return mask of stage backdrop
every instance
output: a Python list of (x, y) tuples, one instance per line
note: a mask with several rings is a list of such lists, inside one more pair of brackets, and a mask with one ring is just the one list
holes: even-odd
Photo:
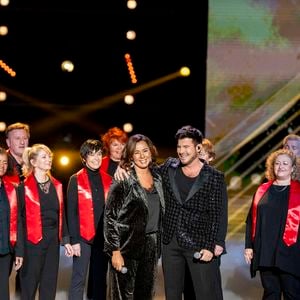
[(265, 129), (270, 123), (275, 121), (297, 101), (300, 90), (300, 81), (298, 77), (300, 66), (300, 1), (296, 0), (225, 0), (210, 0), (209, 3), (206, 99), (206, 136), (214, 141), (217, 147), (218, 156), (226, 155), (234, 146), (250, 138)]

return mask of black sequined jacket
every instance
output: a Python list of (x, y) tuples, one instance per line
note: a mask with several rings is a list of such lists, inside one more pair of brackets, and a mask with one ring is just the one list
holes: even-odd
[(222, 201), (225, 182), (223, 173), (208, 165), (204, 164), (199, 175), (194, 183), (186, 200), (182, 202), (175, 180), (176, 171), (181, 167), (179, 159), (169, 158), (160, 167), (160, 173), (162, 177), (166, 209), (163, 221), (163, 243), (168, 244), (176, 233), (176, 235), (179, 246), (183, 248), (198, 251), (201, 249), (207, 249), (214, 253), (214, 248), (218, 238), (218, 233), (221, 221)]

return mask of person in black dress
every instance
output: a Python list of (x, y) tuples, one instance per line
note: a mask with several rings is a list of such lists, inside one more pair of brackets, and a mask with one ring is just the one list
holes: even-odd
[(52, 165), (52, 152), (45, 144), (35, 144), (31, 147), (27, 147), (24, 151), (23, 155), (25, 180), (17, 187), (17, 194), (21, 207), (21, 216), (24, 232), (24, 260), (22, 268), (20, 270), (21, 300), (34, 300), (38, 290), (39, 299), (44, 300), (54, 300), (56, 296), (57, 282), (59, 268), (60, 248), (60, 242), (65, 246), (65, 254), (69, 257), (73, 255), (72, 247), (69, 243), (68, 231), (66, 225), (63, 194), (63, 188), (61, 182), (52, 176), (50, 172)]
[(257, 271), (259, 272), (263, 291), (262, 299), (283, 299), (299, 299), (300, 293), (300, 240), (299, 235), (300, 213), (300, 182), (293, 179), (296, 168), (296, 157), (291, 151), (284, 149), (280, 149), (270, 154), (267, 159), (265, 175), (268, 181), (261, 184), (255, 193), (253, 199), (246, 222), (245, 245), (244, 255), (246, 263), (250, 265), (250, 271), (251, 277), (255, 276)]

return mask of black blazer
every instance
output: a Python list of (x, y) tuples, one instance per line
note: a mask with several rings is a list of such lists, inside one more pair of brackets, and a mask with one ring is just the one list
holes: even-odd
[(223, 173), (205, 163), (200, 173), (191, 189), (187, 199), (182, 203), (179, 192), (175, 180), (176, 171), (181, 167), (179, 159), (169, 158), (160, 167), (160, 172), (162, 177), (165, 201), (165, 213), (163, 221), (163, 243), (168, 244), (175, 233), (179, 245), (184, 248), (196, 251), (200, 249), (206, 249), (213, 252), (218, 239), (218, 234), (221, 224), (221, 211), (223, 214), (222, 221), (222, 226), (226, 226), (226, 231), (223, 230), (223, 235), (226, 235), (227, 225), (227, 208), (224, 216), (224, 211), (222, 212), (225, 182)]

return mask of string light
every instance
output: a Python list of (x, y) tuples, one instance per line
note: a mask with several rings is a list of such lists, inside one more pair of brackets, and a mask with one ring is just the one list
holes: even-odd
[(10, 67), (2, 60), (0, 60), (0, 68), (1, 68), (12, 77), (15, 77), (16, 76), (16, 72)]
[(131, 80), (132, 83), (135, 84), (137, 83), (137, 79), (134, 68), (131, 57), (132, 56), (128, 53), (125, 54), (125, 59), (127, 66), (128, 70)]

